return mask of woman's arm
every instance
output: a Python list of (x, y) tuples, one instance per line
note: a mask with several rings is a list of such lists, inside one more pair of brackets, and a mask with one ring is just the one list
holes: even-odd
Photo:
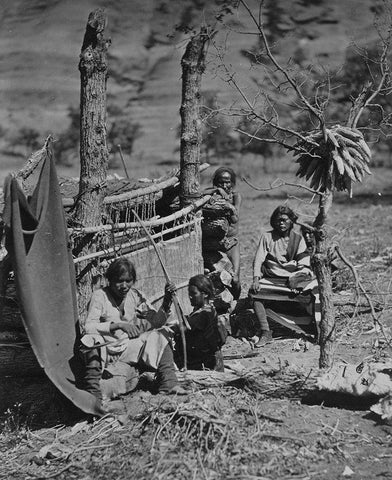
[(305, 241), (302, 237), (299, 243), (297, 252), (295, 256), (295, 259), (297, 262), (298, 267), (309, 267), (310, 269), (310, 255), (306, 245)]
[(240, 214), (240, 209), (242, 201), (242, 197), (241, 197), (240, 193), (236, 192), (234, 192), (233, 197), (233, 204), (236, 209), (238, 217)]
[(110, 322), (101, 321), (105, 316), (105, 292), (101, 289), (94, 291), (91, 297), (89, 304), (88, 311), (86, 319), (84, 326), (84, 333), (89, 334), (101, 334), (110, 332)]
[(260, 237), (253, 263), (253, 278), (252, 289), (256, 292), (260, 289), (259, 281), (262, 276), (262, 272), (261, 269), (266, 257), (267, 253), (267, 248), (265, 235), (262, 233)]
[(266, 239), (264, 233), (262, 233), (260, 237), (253, 263), (253, 276), (256, 277), (260, 277), (262, 276), (261, 269), (262, 266), (268, 253)]
[(165, 325), (170, 314), (173, 295), (176, 290), (176, 287), (174, 283), (168, 283), (165, 287), (165, 292), (161, 307), (157, 310), (153, 308), (144, 295), (138, 292), (140, 297), (137, 309), (137, 316), (144, 332), (155, 328), (159, 328)]
[(230, 216), (229, 220), (231, 224), (235, 224), (239, 222), (240, 210), (241, 202), (242, 200), (240, 194), (236, 192), (235, 191), (233, 195), (233, 199), (232, 203), (228, 201), (225, 202), (225, 205), (228, 211)]
[(120, 313), (118, 313), (118, 318), (112, 315), (110, 319), (107, 316), (107, 304), (108, 300), (103, 289), (100, 289), (93, 292), (90, 302), (85, 324), (85, 334), (98, 334), (102, 335), (116, 332), (117, 330), (121, 330), (128, 334), (129, 338), (134, 338), (140, 335), (138, 327), (127, 322), (121, 320)]

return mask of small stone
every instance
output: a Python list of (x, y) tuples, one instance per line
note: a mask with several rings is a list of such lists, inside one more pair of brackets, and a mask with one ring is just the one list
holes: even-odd
[(342, 474), (345, 477), (351, 477), (354, 473), (354, 472), (349, 466), (345, 466), (345, 468)]

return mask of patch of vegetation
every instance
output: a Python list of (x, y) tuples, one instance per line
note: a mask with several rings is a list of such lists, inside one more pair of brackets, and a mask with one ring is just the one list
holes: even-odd
[(72, 166), (78, 155), (80, 142), (80, 114), (79, 107), (75, 107), (69, 106), (68, 112), (69, 126), (64, 132), (59, 135), (53, 145), (54, 155), (55, 160), (59, 165), (68, 166)]
[[(114, 107), (108, 107), (108, 116), (114, 119), (108, 122), (107, 141), (109, 152), (115, 153), (118, 149), (118, 145), (121, 145), (122, 149), (131, 156), (134, 142), (141, 134), (141, 128), (139, 124), (126, 117), (122, 116), (122, 111)], [(66, 166), (72, 166), (79, 154), (80, 142), (80, 114), (79, 107), (74, 107), (70, 106), (68, 111), (69, 127), (61, 134), (60, 134), (54, 143), (54, 151), (56, 162), (61, 165)], [(114, 169), (118, 167), (118, 159), (112, 155), (109, 159), (109, 168)]]
[(119, 167), (118, 160), (113, 154), (118, 151), (119, 144), (122, 150), (127, 153), (128, 157), (132, 155), (133, 147), (135, 140), (141, 136), (141, 128), (140, 124), (129, 120), (128, 118), (122, 117), (114, 120), (111, 124), (108, 131), (107, 140), (109, 151), (112, 154), (109, 159), (109, 168), (115, 169)]
[[(201, 116), (203, 124), (202, 133), (202, 139), (201, 152), (205, 157), (207, 162), (211, 162), (212, 159), (228, 159), (235, 158), (240, 151), (240, 144), (238, 136), (228, 122), (225, 116), (219, 112), (217, 104), (217, 94), (213, 91), (205, 91), (203, 94), (201, 110)], [(178, 130), (178, 136), (180, 133), (180, 126)]]
[(13, 408), (9, 408), (2, 417), (0, 423), (0, 442), (1, 450), (11, 449), (18, 445), (21, 441), (26, 439), (29, 419), (22, 413), (22, 403), (16, 403)]
[(27, 151), (32, 151), (38, 149), (40, 145), (40, 133), (36, 129), (29, 127), (22, 127), (17, 133), (12, 140), (14, 144), (26, 147)]

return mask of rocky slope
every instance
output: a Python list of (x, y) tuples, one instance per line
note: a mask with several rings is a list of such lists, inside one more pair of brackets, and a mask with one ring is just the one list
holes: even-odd
[[(0, 95), (2, 108), (0, 114), (1, 147), (3, 154), (3, 167), (12, 169), (24, 159), (30, 148), (20, 146), (20, 132), (22, 127), (28, 127), (38, 132), (40, 142), (49, 132), (59, 136), (69, 125), (68, 111), (70, 107), (78, 108), (79, 99), (78, 57), (89, 12), (98, 7), (105, 7), (108, 17), (107, 36), (111, 37), (108, 91), (109, 123), (117, 116), (129, 117), (140, 125), (140, 135), (134, 146), (132, 162), (145, 162), (150, 165), (165, 164), (178, 158), (178, 153), (174, 153), (178, 145), (177, 135), (181, 94), (181, 75), (180, 60), (190, 31), (177, 32), (176, 26), (181, 25), (196, 29), (204, 19), (211, 20), (222, 1), (194, 0), (81, 0), (5, 0), (0, 23)], [(375, 2), (371, 0), (278, 0), (265, 2), (266, 6), (273, 5), (268, 19), (275, 33), (274, 39), (282, 53), (298, 55), (328, 67), (334, 67), (343, 61), (346, 49), (351, 40), (363, 41), (373, 35), (371, 27)], [(249, 88), (253, 73), (249, 61), (242, 53), (255, 45), (255, 36), (238, 33), (255, 31), (251, 18), (243, 8), (217, 25), (220, 30), (214, 41), (219, 45), (225, 45), (225, 60), (232, 65), (245, 88)], [(203, 90), (215, 92), (223, 103), (235, 102), (235, 94), (222, 79), (217, 67), (217, 51), (212, 44), (209, 49), (207, 71), (203, 81)], [(258, 0), (248, 0), (252, 11), (257, 13)]]

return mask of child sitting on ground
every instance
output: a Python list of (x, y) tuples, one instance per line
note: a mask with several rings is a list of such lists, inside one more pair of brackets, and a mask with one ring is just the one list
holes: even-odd
[[(205, 369), (216, 370), (223, 370), (223, 363), (220, 349), (225, 341), (225, 337), (218, 327), (218, 320), (216, 311), (210, 302), (213, 298), (214, 292), (212, 284), (209, 278), (204, 275), (200, 274), (194, 276), (189, 280), (188, 289), (189, 297), (193, 310), (188, 317), (188, 321), (190, 329), (185, 332), (187, 357), (187, 368), (194, 370), (201, 370)], [(181, 342), (177, 342), (178, 352), (177, 364), (181, 367), (183, 366), (183, 354)]]

